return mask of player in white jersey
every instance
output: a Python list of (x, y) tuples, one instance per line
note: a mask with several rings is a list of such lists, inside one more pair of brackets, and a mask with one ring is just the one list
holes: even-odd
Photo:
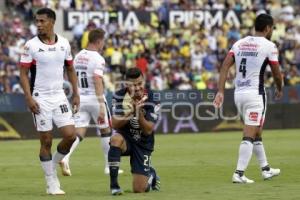
[[(104, 93), (103, 75), (105, 68), (105, 60), (99, 53), (102, 49), (104, 45), (104, 38), (105, 32), (101, 29), (94, 29), (89, 33), (88, 40), (89, 40), (87, 48), (80, 51), (75, 57), (74, 62), (74, 66), (77, 73), (79, 90), (80, 92), (81, 106), (78, 113), (74, 116), (75, 120), (76, 131), (78, 135), (82, 140), (86, 133), (87, 128), (90, 126), (91, 117), (98, 128), (96, 130), (100, 129), (101, 141), (104, 153), (105, 161), (105, 166), (104, 173), (109, 174), (108, 158), (109, 144), (111, 133), (111, 128), (110, 123), (111, 119), (109, 110)], [(71, 176), (71, 171), (69, 165), (69, 159), (73, 151), (75, 150), (79, 143), (74, 143), (68, 155), (60, 163), (63, 175), (67, 176)], [(123, 172), (121, 169), (119, 173)]]
[[(26, 42), (20, 62), (20, 77), (25, 96), (28, 106), (33, 114), (36, 127), (39, 133), (41, 145), (39, 154), (41, 163), (45, 176), (47, 184), (47, 193), (53, 195), (66, 194), (60, 189), (60, 185), (56, 171), (56, 166), (69, 151), (73, 143), (79, 142), (79, 138), (76, 138), (74, 122), (69, 104), (63, 90), (63, 76), (65, 67), (68, 76), (73, 88), (73, 109), (76, 113), (76, 109), (79, 105), (79, 95), (77, 89), (77, 79), (75, 71), (73, 67), (71, 51), (69, 43), (66, 39), (54, 33), (53, 29), (56, 17), (55, 12), (47, 8), (43, 8), (37, 11), (35, 19), (38, 31), (38, 35), (32, 39)], [(52, 142), (52, 123), (55, 123), (63, 137), (62, 141), (57, 145), (57, 151), (52, 158), (51, 150)], [(29, 84), (28, 73), (30, 70), (31, 80)]]
[(232, 47), (225, 59), (221, 68), (219, 84), (219, 90), (215, 98), (214, 103), (216, 107), (221, 107), (224, 99), (224, 89), (228, 71), (231, 66), (235, 63), (236, 69), (235, 94), (235, 103), (244, 122), (243, 139), (240, 145), (239, 152), (239, 156), (236, 170), (233, 175), (232, 180), (235, 183), (253, 183), (254, 181), (247, 178), (244, 173), (252, 156), (253, 151), (258, 159), (262, 172), (262, 177), (265, 179), (269, 179), (280, 174), (280, 169), (274, 169), (269, 166), (262, 141), (262, 131), (266, 110), (266, 96), (264, 86), (264, 73), (267, 65), (270, 65), (276, 85), (276, 98), (281, 98), (282, 94), (282, 80), (278, 58), (278, 51), (276, 45), (270, 41), (274, 25), (273, 19), (270, 15), (264, 14), (260, 14), (255, 21), (255, 28), (256, 34), (253, 36), (248, 36), (236, 42)]

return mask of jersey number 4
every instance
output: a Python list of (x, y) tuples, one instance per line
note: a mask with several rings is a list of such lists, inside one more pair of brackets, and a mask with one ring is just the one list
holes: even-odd
[(79, 83), (80, 88), (88, 88), (88, 85), (87, 74), (88, 73), (84, 72), (77, 71), (77, 75)]
[(246, 65), (247, 59), (246, 58), (242, 58), (239, 68), (239, 72), (241, 72), (244, 79), (246, 76)]

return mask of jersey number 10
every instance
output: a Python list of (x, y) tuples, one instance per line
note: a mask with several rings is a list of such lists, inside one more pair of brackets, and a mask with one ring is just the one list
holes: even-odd
[(84, 72), (77, 71), (77, 75), (79, 83), (80, 88), (88, 88), (88, 85), (87, 74), (88, 73)]
[(244, 79), (246, 76), (246, 65), (247, 59), (246, 58), (242, 58), (239, 68), (239, 72), (241, 72)]

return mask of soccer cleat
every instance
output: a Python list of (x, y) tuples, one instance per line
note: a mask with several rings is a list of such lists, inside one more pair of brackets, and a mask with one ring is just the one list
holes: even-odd
[(50, 195), (64, 195), (65, 193), (64, 191), (60, 189), (59, 181), (58, 180), (56, 176), (56, 180), (54, 176), (46, 176), (45, 179), (46, 177), (47, 186), (46, 193)]
[(56, 185), (60, 188), (60, 182), (57, 175), (56, 170), (54, 172), (53, 179)]
[(271, 169), (267, 171), (268, 170), (263, 170), (262, 172), (262, 176), (264, 180), (268, 180), (275, 176), (278, 176), (280, 173), (281, 172), (280, 169), (269, 168)]
[[(104, 170), (104, 174), (109, 175), (110, 173), (109, 167), (105, 167)], [(119, 169), (118, 172), (118, 174), (122, 174), (125, 172), (121, 169)]]
[(153, 180), (151, 187), (152, 187), (152, 190), (157, 191), (159, 191), (161, 186), (161, 184), (160, 177), (158, 176), (156, 176)]
[(111, 188), (111, 194), (115, 196), (118, 195), (122, 195), (123, 194), (123, 190), (122, 192), (121, 188)]
[(59, 163), (60, 166), (62, 171), (62, 175), (65, 176), (70, 176), (72, 175), (71, 172), (69, 165), (69, 162), (64, 160), (61, 160)]
[(254, 183), (254, 181), (247, 178), (245, 175), (241, 176), (239, 174), (235, 173), (234, 173), (232, 178), (232, 182), (235, 183), (247, 184)]
[(65, 195), (65, 192), (59, 188), (57, 187), (48, 187), (46, 191), (47, 194), (52, 195)]

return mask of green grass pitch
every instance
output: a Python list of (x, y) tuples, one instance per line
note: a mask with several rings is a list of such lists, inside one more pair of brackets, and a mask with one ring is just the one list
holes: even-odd
[[(39, 140), (15, 141), (0, 141), (0, 200), (17, 200), (21, 199), (28, 200), (60, 199), (81, 200), (111, 199), (138, 200), (149, 199), (162, 200), (192, 200), (196, 199), (211, 200), (300, 200), (300, 130), (275, 130), (264, 132), (264, 143), (271, 166), (281, 168), (283, 174), (269, 181), (262, 181), (257, 160), (253, 157), (246, 173), (248, 177), (255, 180), (254, 184), (249, 185), (231, 184), (231, 177), (236, 165), (239, 144), (242, 136), (240, 132), (196, 134), (173, 134), (156, 136), (156, 148), (151, 159), (161, 178), (162, 186), (161, 192), (152, 192), (144, 194), (135, 194), (131, 192), (131, 177), (128, 158), (123, 157), (121, 166), (126, 172), (119, 177), (121, 187), (125, 192), (124, 196), (112, 197), (109, 192), (109, 176), (103, 174), (103, 155), (98, 138), (86, 138), (81, 144), (71, 159), (72, 177), (63, 177), (59, 175), (62, 187), (66, 192), (66, 196), (49, 196), (45, 194), (45, 182), (38, 158)], [(54, 140), (54, 150), (58, 140)]]

